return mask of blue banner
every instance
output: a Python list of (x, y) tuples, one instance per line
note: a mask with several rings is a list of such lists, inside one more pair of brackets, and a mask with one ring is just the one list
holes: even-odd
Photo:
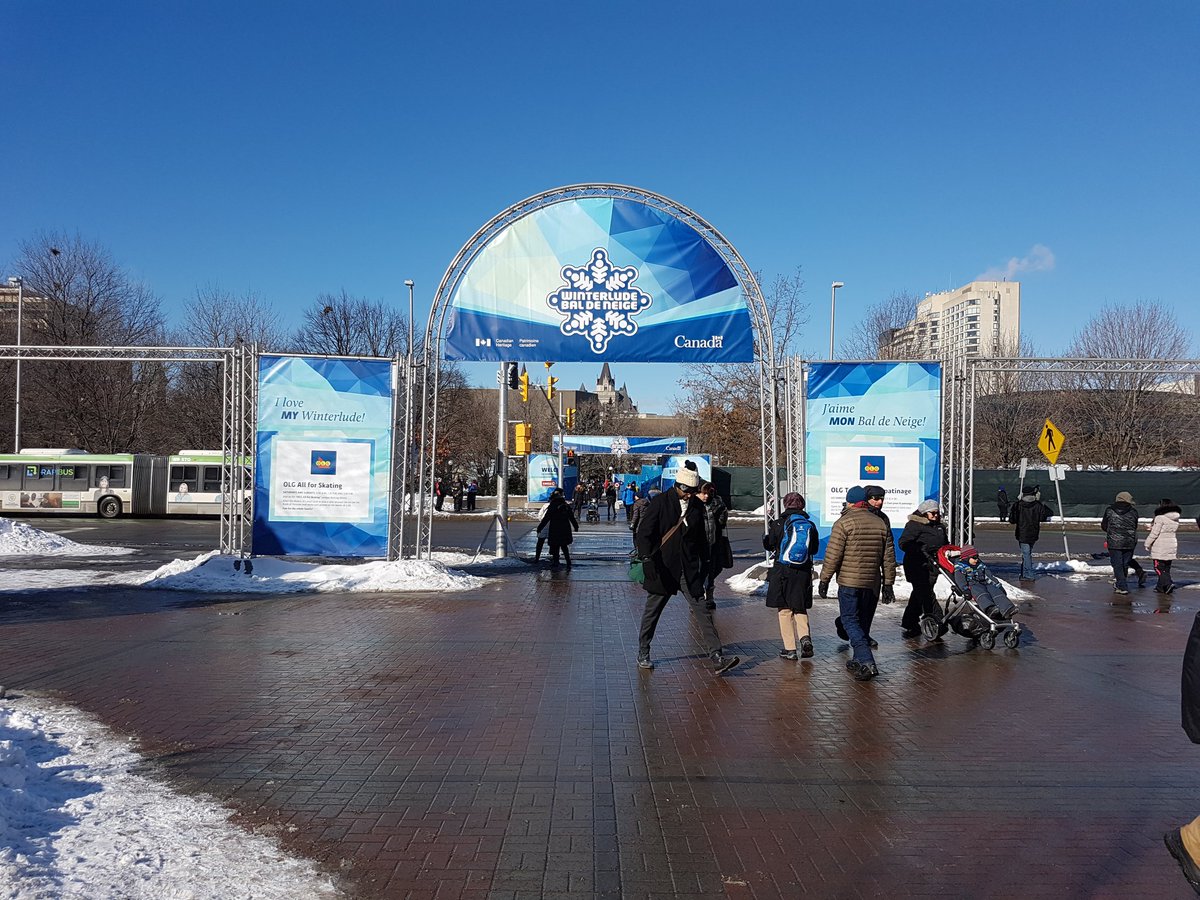
[(390, 361), (279, 356), (259, 357), (258, 421), (253, 536), (255, 554), (349, 557), (386, 556), (388, 545), (393, 372)]
[(532, 502), (548, 502), (551, 494), (559, 486), (558, 469), (558, 455), (536, 453), (528, 455), (527, 470), (527, 501)]
[(480, 361), (611, 361), (688, 363), (753, 361), (753, 327), (739, 282), (721, 255), (698, 230), (669, 213), (635, 200), (609, 197), (584, 197), (564, 200), (537, 208), (506, 226), (477, 254), (455, 287), (445, 348), (446, 359)]
[(806, 488), (807, 511), (820, 529), (822, 557), (831, 527), (843, 510), (846, 492), (855, 485), (879, 484), (886, 492), (883, 510), (889, 517), (896, 539), (910, 515), (924, 499), (940, 499), (941, 366), (937, 363), (872, 362), (868, 363), (821, 363), (809, 365), (807, 385)]
[[(573, 450), (577, 453), (601, 454), (666, 455), (686, 452), (688, 443), (686, 437), (655, 437), (567, 434), (562, 441), (564, 452), (568, 449)], [(556, 433), (551, 440), (552, 449), (557, 451), (560, 443), (559, 437)]]

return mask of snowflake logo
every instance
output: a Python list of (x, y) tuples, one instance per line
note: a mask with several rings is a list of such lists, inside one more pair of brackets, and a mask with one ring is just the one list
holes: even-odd
[(617, 335), (633, 336), (639, 328), (633, 318), (652, 305), (652, 297), (634, 283), (640, 274), (636, 266), (620, 268), (614, 266), (604, 248), (595, 248), (587, 264), (578, 267), (563, 266), (560, 273), (564, 283), (547, 297), (547, 304), (565, 319), (560, 325), (561, 333), (568, 336), (578, 334), (586, 337), (594, 353), (603, 355), (610, 340)]

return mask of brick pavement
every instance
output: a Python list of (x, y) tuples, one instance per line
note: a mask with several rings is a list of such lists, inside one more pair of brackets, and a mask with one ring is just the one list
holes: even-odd
[(207, 792), (233, 808), (239, 821), (342, 873), (348, 890), (364, 897), (477, 898), (564, 897), (1190, 897), (1159, 836), (1199, 810), (1199, 753), (1178, 728), (1178, 662), (1200, 592), (1184, 588), (1161, 615), (1145, 591), (1114, 607), (1107, 583), (1044, 579), (1026, 616), (1030, 642), (1017, 652), (970, 650), (958, 636), (933, 647), (899, 641), (899, 608), (880, 608), (880, 678), (863, 685), (850, 680), (832, 630), (833, 603), (820, 601), (813, 618), (818, 657), (807, 663), (780, 662), (774, 614), (758, 600), (718, 593), (721, 636), (748, 662), (723, 680), (710, 676), (682, 602), (669, 604), (654, 646), (656, 670), (642, 673), (634, 664), (642, 591), (624, 581), (621, 563), (590, 552), (585, 533), (573, 568), (504, 574), (473, 595), (325, 595), (238, 599), (99, 590), (87, 595), (0, 598), (0, 683), (61, 697), (139, 739), (153, 769), (184, 790)]

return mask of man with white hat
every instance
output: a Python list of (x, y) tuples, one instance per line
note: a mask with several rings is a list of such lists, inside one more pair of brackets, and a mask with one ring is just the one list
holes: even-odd
[(725, 656), (712, 616), (705, 602), (704, 582), (709, 550), (703, 504), (695, 497), (701, 482), (696, 469), (685, 467), (678, 471), (674, 486), (649, 500), (643, 512), (635, 537), (638, 554), (644, 561), (646, 600), (639, 636), (638, 667), (651, 670), (650, 646), (659, 620), (667, 602), (674, 593), (681, 592), (688, 601), (692, 616), (699, 627), (707, 652), (718, 675), (727, 672), (740, 662), (739, 656)]

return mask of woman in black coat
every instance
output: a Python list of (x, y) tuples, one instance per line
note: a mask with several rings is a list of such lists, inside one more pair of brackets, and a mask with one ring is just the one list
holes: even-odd
[[(1200, 743), (1200, 612), (1194, 621), (1185, 651), (1182, 675), (1182, 726), (1193, 743)], [(1164, 841), (1169, 851), (1178, 863), (1186, 879), (1196, 892), (1200, 895), (1200, 816), (1188, 824), (1164, 834)]]
[(552, 492), (550, 499), (539, 526), (539, 533), (543, 530), (549, 543), (551, 564), (558, 565), (560, 550), (568, 567), (572, 564), (568, 547), (573, 542), (573, 532), (577, 532), (579, 527), (577, 520), (561, 489), (557, 489)]
[(899, 548), (904, 553), (903, 567), (906, 580), (912, 585), (912, 592), (902, 618), (903, 638), (914, 638), (920, 635), (920, 617), (924, 615), (937, 618), (939, 613), (935, 598), (934, 589), (938, 576), (937, 551), (949, 543), (947, 531), (943, 523), (937, 501), (927, 499), (910, 515), (899, 540)]

